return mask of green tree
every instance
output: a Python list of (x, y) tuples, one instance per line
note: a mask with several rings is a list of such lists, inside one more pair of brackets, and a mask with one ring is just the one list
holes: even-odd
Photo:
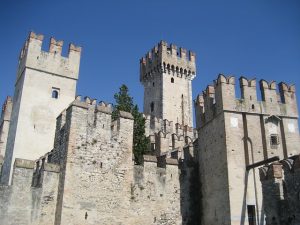
[(119, 111), (131, 112), (133, 108), (133, 98), (129, 96), (129, 91), (127, 86), (123, 84), (119, 89), (119, 92), (113, 95), (116, 102), (114, 110), (112, 115), (112, 119), (114, 120), (118, 118)]
[(138, 106), (133, 104), (133, 98), (129, 95), (129, 91), (126, 85), (123, 84), (120, 88), (118, 94), (117, 92), (114, 96), (116, 103), (112, 116), (113, 119), (117, 119), (119, 114), (119, 111), (124, 111), (132, 113), (134, 119), (133, 142), (133, 149), (134, 159), (136, 164), (141, 164), (143, 160), (143, 156), (146, 152), (148, 147), (149, 140), (148, 139), (145, 135), (145, 118), (144, 118), (142, 113), (139, 112)]

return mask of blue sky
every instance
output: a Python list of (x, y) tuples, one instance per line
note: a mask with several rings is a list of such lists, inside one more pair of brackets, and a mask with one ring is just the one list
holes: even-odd
[(0, 0), (0, 7), (1, 46), (0, 63), (0, 101), (4, 101), (6, 95), (12, 95), (15, 80), (18, 57), (19, 52), (30, 30), (40, 33), (45, 34), (44, 49), (48, 48), (49, 40), (51, 36), (64, 41), (65, 45), (64, 52), (66, 54), (68, 43), (73, 42), (83, 47), (79, 81), (77, 94), (86, 95), (109, 102), (113, 102), (113, 95), (121, 84), (126, 83), (129, 87), (131, 94), (142, 110), (143, 92), (142, 86), (139, 82), (139, 59), (161, 39), (195, 51), (197, 55), (197, 76), (193, 83), (193, 98), (199, 93), (221, 73), (260, 79), (283, 81), (294, 83), (300, 88), (300, 0), (218, 0), (203, 1), (173, 0), (126, 0), (72, 1)]

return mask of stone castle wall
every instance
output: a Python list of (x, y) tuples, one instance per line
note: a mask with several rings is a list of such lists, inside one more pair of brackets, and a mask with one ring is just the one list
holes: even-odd
[(3, 158), (5, 155), (5, 153), (8, 135), (11, 118), (12, 107), (13, 105), (12, 100), (10, 96), (9, 95), (6, 99), (4, 104), (3, 104), (0, 121), (0, 154)]
[(192, 81), (196, 75), (196, 66), (195, 62), (196, 58), (195, 53), (189, 51), (188, 55), (186, 50), (182, 48), (177, 52), (177, 46), (171, 44), (170, 46), (162, 40), (158, 45), (153, 48), (147, 55), (140, 60), (140, 80), (144, 87), (144, 108), (143, 110), (145, 114), (154, 116), (171, 121), (184, 125), (193, 126), (192, 97)]
[[(257, 101), (255, 80), (248, 80), (242, 77), (240, 83), (242, 99), (236, 99), (235, 92), (235, 77), (227, 77), (220, 75), (213, 85), (208, 86), (203, 95), (199, 95), (196, 101), (196, 113), (198, 136), (200, 173), (202, 188), (203, 207), (204, 213), (203, 224), (239, 224), (243, 221), (248, 223), (249, 217), (247, 207), (255, 207), (257, 223), (263, 225), (263, 211), (262, 192), (259, 179), (259, 169), (246, 170), (246, 166), (277, 156), (282, 159), (288, 156), (299, 154), (299, 141), (298, 116), (295, 92), (294, 88), (282, 83), (279, 84), (279, 95), (276, 91), (275, 81), (269, 84), (264, 81), (260, 81), (263, 98), (262, 102)], [(271, 135), (278, 137), (276, 145), (271, 144)], [(223, 198), (217, 194), (222, 193)], [(225, 208), (230, 210), (221, 210)], [(219, 223), (212, 222), (219, 221)]]
[[(15, 160), (11, 186), (0, 186), (0, 225), (29, 225), (27, 224), (35, 225), (41, 224), (46, 225), (54, 225), (54, 218), (57, 196), (57, 190), (59, 174), (59, 169), (58, 165), (50, 164), (46, 162), (39, 168), (35, 168), (35, 161), (17, 159)], [(32, 185), (34, 170), (39, 170), (39, 181), (38, 185)]]
[[(75, 97), (79, 68), (81, 49), (71, 44), (69, 48), (69, 52), (68, 57), (61, 56), (63, 42), (51, 38), (48, 53), (42, 50), (43, 35), (38, 35), (31, 32), (22, 50), (20, 55), (15, 86), (10, 126), (7, 140), (5, 158), (2, 172), (1, 183), (8, 184), (11, 176), (11, 172), (15, 158), (20, 158), (34, 160), (52, 149), (55, 130), (55, 118), (73, 101)], [(57, 95), (53, 96), (54, 91)], [(33, 139), (35, 144), (33, 145)]]
[(111, 121), (112, 108), (110, 104), (101, 103), (97, 105), (95, 100), (86, 97), (83, 102), (78, 98), (57, 118), (55, 143), (52, 151), (42, 156), (36, 161), (17, 159), (14, 168), (12, 186), (0, 186), (0, 200), (2, 224), (86, 224), (113, 224), (187, 224), (192, 221), (191, 212), (197, 202), (190, 204), (193, 200), (191, 193), (197, 191), (197, 182), (193, 182), (193, 175), (197, 170), (192, 163), (193, 158), (189, 155), (194, 146), (186, 146), (184, 149), (186, 161), (176, 158), (157, 157), (152, 155), (144, 155), (144, 166), (134, 165), (132, 153), (133, 118), (130, 113), (120, 112), (120, 118), (115, 121)]
[(276, 224), (281, 225), (293, 225), (300, 224), (300, 201), (299, 197), (300, 187), (300, 160), (299, 155), (281, 161), (273, 163), (269, 165), (260, 168), (260, 177), (262, 186), (264, 205), (265, 205), (264, 209), (266, 217), (266, 225)]

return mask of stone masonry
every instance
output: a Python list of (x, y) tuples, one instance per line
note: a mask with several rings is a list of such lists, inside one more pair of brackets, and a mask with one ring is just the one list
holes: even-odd
[[(63, 42), (51, 38), (49, 52), (41, 51), (43, 36), (31, 32), (21, 52), (14, 97), (8, 98), (3, 106), (0, 123), (0, 170), (2, 185), (0, 185), (0, 225), (83, 225), (140, 225), (144, 224), (165, 225), (299, 225), (299, 165), (300, 141), (298, 123), (298, 110), (294, 86), (281, 82), (277, 87), (275, 82), (259, 81), (263, 101), (258, 101), (255, 79), (240, 78), (241, 100), (235, 97), (235, 77), (220, 74), (213, 84), (208, 86), (195, 100), (196, 128), (193, 128), (191, 81), (196, 77), (195, 54), (162, 41), (140, 60), (140, 80), (144, 87), (144, 103), (145, 133), (149, 140), (148, 150), (141, 165), (135, 165), (133, 158), (133, 138), (134, 120), (130, 113), (121, 111), (117, 120), (112, 120), (113, 105), (87, 97), (75, 96), (81, 49), (71, 44), (68, 57), (61, 56)], [(265, 165), (261, 168), (248, 166), (257, 164)], [(280, 160), (268, 163), (275, 158)]]
[(282, 159), (299, 154), (300, 141), (299, 136), (297, 105), (294, 86), (289, 86), (284, 83), (279, 83), (279, 93), (276, 92), (276, 82), (267, 83), (264, 79), (259, 82), (263, 101), (257, 101), (256, 81), (240, 77), (240, 83), (242, 99), (235, 99), (235, 78), (220, 75), (213, 85), (209, 85), (202, 95), (198, 96), (195, 102), (198, 134), (198, 155), (199, 159), (202, 200), (202, 224), (230, 224), (234, 225), (241, 224), (265, 224), (262, 193), (258, 169), (247, 170), (246, 166), (277, 156)]
[(10, 122), (11, 120), (12, 104), (12, 100), (10, 96), (8, 96), (2, 108), (2, 110), (0, 122), (0, 154), (3, 158), (5, 155), (6, 146), (8, 135)]
[(192, 105), (193, 107), (192, 98), (192, 89), (191, 82), (196, 76), (196, 55), (191, 51), (187, 52), (187, 50), (181, 47), (177, 51), (177, 46), (173, 44), (169, 45), (162, 40), (158, 45), (153, 48), (147, 55), (140, 60), (140, 80), (144, 87), (144, 113), (148, 115), (152, 115), (156, 117), (173, 121), (174, 125), (177, 123), (184, 125), (193, 126)]
[(278, 162), (275, 162), (269, 165), (260, 168), (260, 178), (262, 183), (263, 199), (265, 206), (264, 210), (266, 215), (266, 225), (278, 224), (279, 225), (295, 225), (300, 224), (300, 201), (299, 197), (300, 189), (300, 156), (297, 155)]
[[(43, 35), (38, 35), (30, 31), (29, 36), (24, 45), (20, 53), (12, 107), (11, 118), (7, 140), (2, 146), (6, 145), (6, 151), (1, 180), (2, 184), (8, 184), (15, 157), (16, 158), (35, 160), (52, 149), (55, 130), (55, 120), (59, 113), (67, 107), (75, 98), (77, 80), (78, 78), (81, 48), (70, 43), (68, 57), (61, 56), (63, 41), (57, 41), (53, 38), (50, 40), (49, 53), (42, 50)], [(2, 130), (4, 136), (7, 131)]]

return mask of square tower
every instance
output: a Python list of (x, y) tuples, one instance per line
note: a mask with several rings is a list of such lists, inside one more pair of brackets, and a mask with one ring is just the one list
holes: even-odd
[(184, 125), (193, 126), (192, 99), (192, 86), (191, 81), (196, 77), (196, 72), (195, 53), (189, 51), (187, 55), (187, 49), (179, 48), (179, 52), (176, 46), (172, 44), (170, 46), (162, 40), (158, 45), (153, 48), (147, 55), (140, 60), (140, 80), (144, 87), (144, 113), (153, 116), (171, 121)]
[(203, 93), (197, 97), (195, 104), (198, 135), (198, 154), (202, 200), (202, 224), (245, 225), (264, 225), (265, 210), (262, 195), (262, 189), (259, 177), (259, 171), (257, 165), (261, 165), (277, 158), (283, 159), (299, 154), (300, 139), (299, 135), (297, 103), (295, 91), (295, 86), (279, 83), (279, 92), (275, 82), (260, 81), (262, 101), (258, 101), (255, 79), (240, 78), (241, 99), (237, 99), (235, 93), (235, 77), (226, 77), (220, 74), (213, 85), (209, 85)]
[(55, 131), (55, 125), (56, 117), (75, 99), (76, 86), (78, 77), (81, 51), (81, 48), (70, 44), (69, 48), (68, 57), (61, 56), (63, 41), (57, 41), (52, 37), (50, 43), (49, 52), (41, 51), (43, 36), (31, 32), (20, 54), (15, 87), (9, 132), (7, 141), (5, 157), (2, 171), (1, 182), (5, 184), (9, 183), (10, 171), (15, 158), (21, 158), (30, 160), (34, 160), (52, 149)]

